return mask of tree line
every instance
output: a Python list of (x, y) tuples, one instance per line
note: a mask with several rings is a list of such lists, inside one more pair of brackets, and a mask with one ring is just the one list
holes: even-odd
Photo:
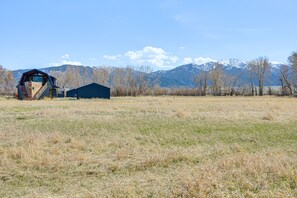
[(91, 70), (84, 67), (70, 67), (72, 66), (66, 68), (65, 72), (59, 71), (53, 71), (49, 74), (57, 79), (57, 83), (60, 88), (71, 89), (79, 87), (93, 82), (98, 83), (105, 86), (111, 87), (111, 91), (113, 96), (129, 96), (146, 95), (147, 90), (152, 87), (149, 84), (148, 75), (151, 71), (150, 67), (144, 66), (138, 71), (131, 67), (121, 68), (99, 67), (93, 67)]
[[(111, 96), (128, 96), (151, 95), (155, 96), (160, 95), (195, 96), (203, 96), (210, 95), (217, 96), (250, 95), (252, 96), (257, 95), (261, 96), (265, 94), (284, 95), (297, 95), (297, 52), (293, 52), (288, 58), (288, 64), (281, 65), (279, 74), (279, 78), (281, 86), (279, 91), (271, 88), (270, 83), (272, 65), (266, 57), (260, 57), (249, 62), (246, 68), (246, 74), (248, 74), (248, 79), (249, 83), (243, 82), (241, 78), (244, 73), (230, 74), (226, 73), (223, 69), (223, 65), (219, 63), (215, 63), (214, 68), (208, 71), (204, 70), (195, 76), (194, 80), (196, 84), (196, 88), (166, 88), (160, 87), (160, 79), (156, 75), (153, 79), (150, 75), (152, 70), (149, 66), (144, 66), (137, 70), (132, 67), (121, 68), (99, 67), (94, 67), (90, 69), (83, 67), (67, 67), (65, 71), (52, 71), (49, 75), (56, 77), (58, 86), (62, 89), (69, 89), (76, 88), (94, 82), (111, 87)], [(0, 66), (0, 94), (12, 95), (16, 90), (15, 88), (16, 82), (13, 77), (12, 72)]]
[[(256, 95), (263, 96), (265, 92), (270, 95), (297, 95), (297, 52), (293, 52), (288, 58), (288, 64), (284, 64), (280, 66), (279, 70), (280, 70), (279, 78), (281, 86), (280, 92), (272, 89), (270, 85), (271, 79), (272, 65), (266, 57), (260, 57), (251, 61), (247, 65), (247, 71), (249, 79), (249, 83), (248, 84), (240, 82), (240, 78), (242, 74), (236, 75), (229, 75), (224, 73), (221, 66), (218, 62), (213, 69), (209, 71), (204, 71), (197, 76), (196, 81), (199, 95), (205, 96), (207, 94), (216, 96), (227, 95)], [(264, 82), (266, 82), (267, 86), (264, 86)], [(263, 89), (266, 87), (266, 90)]]

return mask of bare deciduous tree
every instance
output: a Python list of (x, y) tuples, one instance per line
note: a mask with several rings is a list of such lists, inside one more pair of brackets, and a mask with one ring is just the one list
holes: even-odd
[(297, 91), (297, 52), (293, 52), (288, 58), (289, 65), (291, 66), (292, 72), (292, 83), (294, 87), (294, 93), (296, 93)]
[(14, 94), (16, 90), (15, 87), (15, 80), (11, 71), (8, 71), (8, 70), (4, 68), (0, 65), (0, 94), (9, 95)]
[(113, 73), (112, 79), (113, 83), (113, 95), (118, 96), (125, 96), (126, 91), (125, 93), (124, 80), (124, 72), (122, 68), (114, 68)]
[(59, 86), (61, 88), (65, 88), (66, 80), (66, 73), (61, 71), (51, 71), (49, 74), (54, 77), (56, 78), (57, 82), (57, 86)]
[(202, 71), (202, 72), (198, 74), (195, 80), (196, 82), (197, 88), (198, 86), (199, 95), (204, 96), (206, 96), (207, 92), (207, 90), (209, 82), (209, 72), (207, 71)]
[(150, 67), (148, 66), (142, 66), (140, 69), (140, 73), (138, 75), (138, 87), (139, 93), (140, 95), (145, 94), (145, 93), (149, 87), (149, 79), (148, 74), (152, 71)]
[(125, 83), (126, 91), (126, 95), (135, 96), (137, 95), (137, 84), (135, 76), (135, 72), (133, 68), (134, 67), (128, 66), (125, 70)]
[(249, 67), (250, 67), (251, 74), (255, 76), (258, 82), (259, 90), (259, 95), (262, 96), (263, 96), (264, 92), (264, 82), (266, 73), (269, 69), (270, 68), (270, 64), (267, 58), (260, 57), (258, 58), (253, 60), (249, 63)]
[(281, 89), (282, 95), (292, 95), (292, 91), (290, 76), (290, 69), (288, 65), (281, 65), (280, 70), (280, 75)]
[(223, 78), (222, 82), (224, 83), (223, 88), (224, 86), (224, 95), (231, 95), (229, 96), (237, 95), (240, 88), (240, 85), (239, 80), (241, 76), (241, 74), (237, 75), (225, 74), (223, 74)]
[(93, 67), (93, 81), (100, 84), (107, 86), (108, 86), (109, 76), (109, 69), (106, 67), (97, 68), (99, 67)]
[(65, 80), (65, 87), (70, 88), (76, 88), (82, 85), (83, 85), (83, 79), (81, 75), (78, 67), (69, 67), (66, 69)]
[(247, 66), (248, 74), (249, 72), (249, 77), (251, 88), (251, 95), (254, 96), (255, 94), (254, 79), (255, 81), (254, 68), (253, 66), (250, 61)]
[(212, 89), (212, 94), (216, 96), (221, 96), (222, 92), (223, 78), (222, 79), (223, 75), (222, 65), (216, 62), (215, 67), (210, 73), (210, 77)]

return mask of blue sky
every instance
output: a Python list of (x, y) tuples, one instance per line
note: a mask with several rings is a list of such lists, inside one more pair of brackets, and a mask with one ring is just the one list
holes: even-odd
[(69, 63), (96, 66), (108, 65), (115, 66), (133, 66), (148, 65), (155, 69), (168, 69), (189, 62), (200, 63), (211, 59), (218, 60), (230, 58), (236, 58), (246, 61), (262, 56), (267, 56), (270, 60), (286, 62), (290, 53), (297, 50), (297, 28), (296, 24), (297, 18), (297, 0), (142, 0), (25, 0), (0, 0), (0, 64), (9, 69), (30, 68), (38, 68)]

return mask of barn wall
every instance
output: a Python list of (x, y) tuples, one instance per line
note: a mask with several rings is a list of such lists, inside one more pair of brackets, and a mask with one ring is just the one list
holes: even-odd
[(45, 98), (46, 97), (50, 97), (50, 87), (47, 87), (47, 88), (43, 93), (40, 98), (41, 99)]
[(31, 96), (34, 97), (37, 92), (41, 89), (42, 85), (42, 83), (40, 82), (31, 82), (31, 89), (32, 87), (31, 92), (32, 92)]
[[(57, 97), (56, 89), (52, 89), (51, 87), (47, 87), (47, 88), (41, 96), (40, 99), (42, 99), (46, 97), (54, 97), (52, 98)], [(50, 93), (52, 90), (52, 96)]]

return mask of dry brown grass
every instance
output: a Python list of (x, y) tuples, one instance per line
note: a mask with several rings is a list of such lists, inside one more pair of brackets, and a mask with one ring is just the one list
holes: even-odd
[(102, 100), (67, 100), (21, 101), (0, 99), (0, 197), (164, 197), (297, 197), (297, 100), (292, 98), (262, 97), (127, 97), (125, 98), (114, 98), (108, 101)]

